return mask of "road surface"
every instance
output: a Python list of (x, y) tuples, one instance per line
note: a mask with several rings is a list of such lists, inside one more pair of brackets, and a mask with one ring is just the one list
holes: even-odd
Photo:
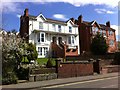
[[(79, 88), (90, 88), (88, 89), (93, 90), (95, 89), (89, 89), (91, 88), (104, 88), (102, 89), (107, 88), (111, 88), (111, 90), (119, 90), (114, 88), (119, 88), (117, 87), (120, 86), (119, 84), (118, 86), (118, 82), (118, 77), (111, 77), (109, 78), (97, 79), (88, 81), (84, 81), (71, 83), (64, 84), (51, 86), (45, 87), (43, 87), (43, 90), (45, 89), (46, 90), (53, 90), (51, 89), (56, 90), (54, 89), (59, 90), (61, 89), (59, 88), (63, 89), (61, 88), (69, 88), (70, 89), (71, 88), (73, 89), (71, 90), (75, 90), (72, 88), (78, 88), (80, 89), (78, 90), (82, 90)], [(37, 90), (39, 89), (35, 89), (33, 90)], [(64, 89), (67, 90), (68, 90), (68, 89)]]

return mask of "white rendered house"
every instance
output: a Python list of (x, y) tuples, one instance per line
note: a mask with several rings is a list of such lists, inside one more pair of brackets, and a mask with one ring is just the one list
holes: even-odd
[(30, 43), (31, 42), (36, 45), (36, 49), (38, 52), (38, 58), (53, 57), (59, 57), (74, 56), (79, 55), (79, 38), (78, 29), (78, 25), (74, 24), (74, 23), (71, 19), (65, 22), (64, 21), (60, 21), (47, 18), (43, 15), (41, 14), (37, 16), (34, 16), (28, 15), (28, 9), (26, 9), (24, 14), (25, 15), (21, 16), (20, 35), (23, 37), (25, 37), (26, 34), (28, 34), (27, 39)]

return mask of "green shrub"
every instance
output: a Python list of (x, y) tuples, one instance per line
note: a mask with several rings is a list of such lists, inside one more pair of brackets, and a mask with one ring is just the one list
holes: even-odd
[(51, 58), (49, 59), (48, 59), (46, 67), (49, 68), (56, 66), (55, 65), (55, 59)]
[(3, 76), (2, 79), (2, 84), (5, 85), (10, 84), (14, 84), (18, 83), (18, 79), (15, 73), (14, 72), (10, 72), (5, 75), (7, 76)]
[(29, 61), (30, 62), (32, 60), (36, 60), (38, 56), (38, 53), (37, 53), (35, 45), (34, 45), (31, 43), (29, 43), (27, 48), (27, 52), (28, 52), (27, 58)]
[(28, 80), (29, 72), (29, 68), (25, 68), (21, 67), (17, 70), (17, 75), (19, 80)]
[(114, 60), (114, 64), (119, 65), (120, 65), (120, 52), (116, 52), (115, 55)]
[(106, 42), (106, 40), (103, 36), (98, 33), (97, 34), (92, 40), (91, 47), (91, 52), (96, 55), (102, 55), (106, 54), (107, 50), (108, 50), (108, 46)]

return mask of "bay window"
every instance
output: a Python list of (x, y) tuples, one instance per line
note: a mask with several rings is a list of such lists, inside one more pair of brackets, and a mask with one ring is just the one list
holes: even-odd
[(45, 33), (43, 32), (41, 32), (37, 34), (37, 41), (41, 43), (41, 42), (45, 42)]
[(68, 39), (68, 44), (74, 44), (75, 42), (75, 37), (73, 36), (69, 36)]

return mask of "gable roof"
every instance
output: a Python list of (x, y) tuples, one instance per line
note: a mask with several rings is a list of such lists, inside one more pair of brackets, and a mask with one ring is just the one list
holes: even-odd
[(35, 18), (41, 17), (45, 20), (47, 19), (41, 14), (40, 14)]
[(99, 24), (101, 27), (101, 29), (106, 30), (106, 27), (108, 31), (108, 29), (114, 31), (116, 30), (103, 24)]
[[(67, 21), (56, 20), (48, 18), (43, 17), (43, 16), (41, 17), (45, 18), (45, 22), (55, 23), (56, 24), (67, 25)], [(37, 18), (38, 16), (29, 15), (29, 19), (32, 20), (37, 20)], [(75, 26), (77, 26), (77, 24), (72, 25)], [(69, 20), (68, 19), (68, 21), (69, 21)], [(72, 21), (71, 20), (71, 22), (72, 22)]]
[[(92, 24), (96, 22), (99, 26), (101, 28), (99, 29), (105, 30), (109, 30), (107, 29), (114, 31), (116, 30), (103, 24), (98, 24), (95, 20), (91, 22), (85, 21), (82, 22), (82, 23), (88, 26), (92, 26)], [(78, 22), (78, 20), (74, 20), (76, 21), (77, 24)]]

